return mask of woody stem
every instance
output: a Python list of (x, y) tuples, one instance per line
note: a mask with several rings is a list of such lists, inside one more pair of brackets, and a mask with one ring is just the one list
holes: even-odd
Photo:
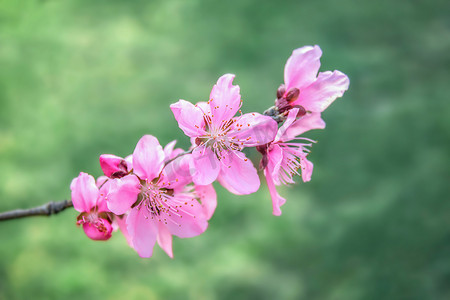
[(56, 202), (52, 201), (43, 205), (32, 208), (26, 209), (18, 209), (0, 213), (0, 221), (15, 219), (33, 216), (48, 216), (52, 215), (57, 214), (66, 209), (73, 206), (72, 201), (68, 200), (64, 200)]

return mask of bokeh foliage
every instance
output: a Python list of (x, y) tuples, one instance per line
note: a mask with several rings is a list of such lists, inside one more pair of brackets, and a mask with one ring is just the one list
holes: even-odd
[(322, 70), (339, 69), (350, 76), (350, 90), (323, 114), (328, 129), (306, 135), (319, 141), (313, 148), (311, 159), (315, 164), (312, 182), (279, 190), (288, 200), (281, 217), (272, 216), (269, 196), (264, 184), (258, 193), (248, 196), (233, 196), (218, 185), (219, 205), (206, 233), (194, 239), (174, 239), (174, 261), (157, 248), (152, 259), (140, 259), (119, 233), (106, 243), (89, 241), (75, 224), (75, 212), (70, 210), (51, 218), (33, 218), (0, 223), (0, 299), (344, 299), (450, 299), (450, 203), (449, 199), (450, 75), (450, 5), (447, 0), (381, 1), (333, 0), (318, 1), (192, 0), (143, 1), (31, 0), (16, 1), (2, 0), (0, 6), (0, 211), (35, 206), (48, 201), (69, 198), (69, 182), (82, 170), (100, 176), (97, 158), (102, 153), (129, 154), (142, 134), (154, 134), (164, 144), (175, 138), (186, 148), (189, 142), (178, 128), (168, 106), (180, 98), (192, 101), (206, 100), (216, 79), (225, 72), (235, 73), (244, 101), (243, 111), (262, 111), (271, 104), (282, 78), (284, 64), (293, 49), (308, 44), (318, 44), (323, 48)]

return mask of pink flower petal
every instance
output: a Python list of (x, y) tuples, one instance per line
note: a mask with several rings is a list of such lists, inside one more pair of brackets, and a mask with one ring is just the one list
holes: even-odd
[(157, 241), (159, 246), (166, 252), (169, 257), (173, 258), (172, 241), (172, 236), (170, 232), (166, 226), (161, 223), (158, 223), (158, 230)]
[(126, 164), (127, 162), (127, 171), (130, 172), (133, 168), (133, 157), (131, 154), (126, 157), (125, 158)]
[(184, 100), (180, 100), (176, 103), (169, 105), (177, 121), (179, 126), (187, 136), (192, 137), (196, 137), (204, 133), (204, 122), (203, 115), (202, 111), (191, 103)]
[(287, 201), (277, 193), (273, 180), (271, 176), (271, 172), (266, 169), (264, 172), (265, 176), (266, 176), (266, 180), (270, 195), (271, 195), (273, 210), (273, 215), (277, 216), (281, 216), (281, 211), (280, 207)]
[(115, 219), (119, 227), (127, 242), (130, 247), (134, 248), (132, 243), (132, 239), (128, 232), (126, 221), (126, 220), (128, 216), (126, 215), (125, 215), (122, 217), (116, 216)]
[(192, 181), (190, 170), (190, 166), (192, 165), (192, 154), (187, 154), (172, 161), (164, 167), (158, 182), (158, 186), (170, 189), (175, 189), (181, 187), (183, 187)]
[(107, 196), (106, 202), (109, 210), (115, 214), (119, 215), (123, 214), (129, 210), (133, 204), (137, 201), (137, 197), (140, 191), (140, 183), (137, 177), (133, 175), (129, 175), (120, 179), (116, 179), (111, 181), (111, 185), (110, 190)]
[(94, 177), (86, 173), (81, 172), (77, 178), (73, 179), (71, 186), (71, 196), (74, 208), (80, 212), (90, 212), (90, 210), (96, 206), (99, 193), (98, 189), (96, 185)]
[(206, 185), (210, 184), (217, 179), (217, 177), (220, 171), (220, 163), (216, 155), (212, 150), (208, 148), (203, 146), (199, 146), (193, 150), (192, 157), (192, 161), (193, 167), (191, 170), (192, 178), (194, 183), (200, 185)]
[(148, 135), (144, 135), (139, 141), (133, 153), (133, 164), (134, 172), (142, 179), (146, 179), (147, 181), (151, 181), (158, 176), (161, 171), (163, 167), (164, 157), (164, 152), (158, 140), (154, 136)]
[(266, 168), (266, 172), (270, 172), (271, 179), (275, 181), (278, 186), (280, 183), (278, 179), (278, 174), (280, 173), (280, 169), (283, 159), (283, 151), (281, 147), (277, 144), (272, 144), (269, 149), (267, 153), (268, 163)]
[(195, 185), (195, 190), (200, 199), (201, 202), (204, 209), (205, 215), (207, 220), (209, 220), (212, 216), (217, 206), (217, 195), (213, 186), (211, 185)]
[(233, 152), (230, 151), (221, 156), (223, 157), (221, 161), (222, 165), (220, 175), (218, 179), (220, 183), (232, 193), (240, 195), (249, 194), (256, 192), (259, 189), (260, 183), (259, 177), (255, 168), (250, 160), (245, 157), (245, 154), (237, 151)]
[[(110, 211), (107, 206), (107, 202), (106, 201), (109, 194), (110, 193), (111, 183), (113, 180), (109, 179), (105, 176), (100, 176), (97, 180), (97, 185), (99, 188), (99, 196), (97, 202), (98, 212), (108, 212)], [(106, 178), (106, 180), (102, 180), (102, 178)]]
[(172, 203), (178, 206), (175, 210), (170, 213), (162, 212), (161, 215), (161, 219), (165, 222), (164, 224), (169, 229), (170, 233), (181, 238), (187, 238), (199, 235), (205, 231), (208, 225), (204, 210), (201, 204), (193, 198), (191, 194), (179, 193), (173, 196)]
[(148, 212), (145, 208), (139, 209), (139, 205), (138, 207), (133, 208), (127, 218), (127, 226), (128, 232), (132, 240), (133, 247), (138, 253), (142, 257), (151, 257), (153, 252), (153, 248), (156, 241), (158, 232), (156, 224), (151, 219)]
[(278, 128), (277, 122), (270, 117), (262, 115), (258, 113), (249, 113), (233, 119), (237, 121), (233, 123), (231, 131), (227, 135), (231, 140), (239, 146), (251, 147), (259, 145), (263, 145), (272, 141), (273, 141), (277, 132)]
[(238, 85), (233, 85), (232, 82), (235, 76), (236, 75), (230, 74), (225, 74), (219, 78), (216, 84), (211, 91), (209, 104), (210, 106), (213, 122), (218, 126), (220, 126), (221, 122), (227, 120), (231, 119), (237, 112), (241, 106), (241, 102), (240, 89)]
[(291, 104), (294, 105), (302, 105), (307, 110), (314, 112), (322, 112), (337, 98), (342, 96), (349, 86), (349, 80), (347, 76), (339, 71), (328, 71), (319, 73), (318, 79), (305, 89), (301, 91), (298, 99)]
[(171, 155), (173, 151), (177, 141), (175, 140), (173, 140), (164, 147), (164, 151), (165, 157), (166, 159), (170, 159), (171, 157)]
[(276, 142), (280, 141), (282, 137), (285, 133), (286, 131), (296, 120), (299, 109), (300, 108), (294, 108), (290, 110), (289, 111), (288, 116), (282, 125), (278, 130), (278, 131), (274, 140), (274, 142)]
[(321, 113), (309, 113), (294, 122), (288, 127), (284, 133), (280, 138), (281, 141), (287, 141), (291, 140), (300, 135), (310, 130), (317, 129), (324, 129), (326, 124), (321, 118)]
[(300, 156), (301, 166), (301, 170), (302, 180), (305, 182), (307, 182), (311, 180), (311, 176), (313, 171), (313, 163), (308, 160), (307, 160), (306, 156), (302, 156), (301, 158)]
[(320, 59), (322, 52), (318, 45), (314, 46), (305, 46), (301, 48), (294, 50), (291, 56), (287, 61), (284, 72), (285, 83), (287, 92), (289, 89), (294, 87), (300, 89), (300, 96), (303, 92), (302, 89), (312, 83), (316, 78), (317, 73), (320, 67)]

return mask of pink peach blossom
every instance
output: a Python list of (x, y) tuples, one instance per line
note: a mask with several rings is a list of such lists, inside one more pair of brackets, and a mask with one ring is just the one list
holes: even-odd
[(294, 50), (292, 54), (287, 61), (284, 71), (284, 78), (285, 84), (278, 88), (276, 105), (281, 113), (296, 106), (303, 107), (305, 111), (320, 113), (323, 111), (337, 98), (342, 96), (349, 86), (349, 79), (345, 74), (337, 70), (317, 73), (320, 67), (320, 58), (322, 54), (320, 46), (305, 46)]
[(112, 222), (105, 200), (105, 191), (103, 188), (99, 189), (96, 185), (95, 179), (91, 175), (81, 172), (78, 177), (73, 180), (71, 184), (71, 195), (73, 206), (80, 214), (77, 219), (77, 224), (82, 225), (83, 229), (88, 237), (94, 240), (106, 240), (110, 238), (113, 229)]
[(300, 175), (304, 182), (310, 181), (313, 169), (313, 165), (307, 158), (309, 151), (308, 147), (310, 147), (314, 141), (304, 138), (296, 137), (299, 135), (311, 129), (323, 129), (326, 125), (320, 117), (320, 113), (309, 113), (297, 120), (296, 119), (300, 108), (291, 109), (285, 122), (279, 129), (273, 142), (257, 148), (263, 155), (261, 165), (264, 169), (264, 172), (271, 197), (273, 206), (273, 214), (278, 216), (281, 215), (280, 207), (287, 201), (277, 193), (275, 186), (283, 184), (294, 184), (293, 175)]
[(250, 113), (234, 117), (241, 107), (241, 99), (239, 86), (231, 84), (235, 76), (231, 74), (226, 74), (219, 78), (212, 90), (208, 102), (200, 102), (194, 105), (184, 100), (180, 100), (170, 106), (179, 126), (187, 136), (191, 137), (196, 145), (193, 150), (191, 172), (194, 183), (201, 185), (207, 185), (218, 179), (221, 184), (231, 192), (237, 194), (249, 194), (258, 190), (260, 184), (256, 169), (241, 151), (245, 147), (252, 147), (266, 144), (274, 139), (277, 129), (277, 124), (272, 118), (256, 113)]
[[(197, 236), (204, 232), (208, 225), (208, 220), (214, 211), (216, 200), (216, 195), (212, 186), (194, 188), (186, 185), (191, 181), (189, 170), (189, 155), (180, 157), (172, 161), (165, 167), (165, 162), (175, 157), (178, 150), (173, 150), (174, 143), (168, 145), (164, 150), (154, 136), (146, 135), (140, 139), (133, 153), (132, 159), (133, 167), (133, 173), (122, 178), (113, 180), (107, 202), (108, 208), (117, 215), (127, 214), (126, 221), (126, 230), (122, 230), (128, 237), (129, 242), (142, 258), (152, 256), (154, 245), (157, 241), (160, 246), (169, 256), (173, 258), (172, 245), (172, 234), (182, 238)], [(119, 222), (119, 226), (123, 229), (123, 225)]]

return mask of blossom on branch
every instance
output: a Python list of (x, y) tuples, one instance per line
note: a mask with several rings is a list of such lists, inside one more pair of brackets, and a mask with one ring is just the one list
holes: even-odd
[(191, 170), (192, 179), (197, 184), (204, 185), (212, 183), (217, 179), (226, 188), (231, 192), (237, 194), (249, 194), (257, 191), (260, 184), (257, 172), (251, 161), (240, 151), (245, 147), (253, 147), (266, 144), (274, 139), (277, 129), (277, 124), (272, 118), (256, 113), (249, 113), (235, 117), (242, 104), (239, 86), (231, 84), (235, 76), (231, 74), (226, 74), (218, 79), (211, 92), (209, 102), (200, 102), (194, 105), (184, 100), (180, 100), (170, 106), (179, 126), (187, 136), (191, 137), (194, 142), (193, 157), (193, 166)]
[(82, 225), (84, 231), (88, 237), (94, 240), (108, 240), (111, 236), (113, 228), (112, 224), (112, 220), (107, 207), (105, 198), (106, 188), (98, 188), (94, 178), (86, 173), (81, 172), (78, 177), (73, 180), (70, 186), (73, 206), (80, 214), (77, 219), (77, 225)]
[(299, 109), (295, 108), (290, 111), (286, 120), (279, 129), (276, 137), (272, 142), (256, 148), (263, 156), (260, 165), (264, 172), (271, 197), (273, 206), (273, 214), (277, 216), (281, 215), (280, 207), (287, 201), (277, 193), (275, 185), (290, 184), (294, 184), (293, 175), (300, 175), (305, 183), (310, 181), (313, 169), (313, 165), (307, 158), (309, 151), (308, 147), (311, 147), (314, 141), (305, 138), (297, 137), (308, 130), (325, 128), (325, 124), (320, 117), (320, 113), (310, 113), (296, 120)]
[(337, 98), (342, 96), (349, 86), (349, 78), (343, 73), (336, 70), (334, 71), (318, 72), (320, 67), (320, 59), (322, 52), (319, 46), (305, 46), (294, 50), (292, 54), (287, 61), (284, 71), (284, 79), (285, 83), (278, 88), (277, 93), (276, 107), (280, 113), (286, 112), (294, 107), (298, 107), (301, 115), (307, 112), (322, 112)]
[(256, 168), (243, 152), (243, 148), (254, 148), (262, 154), (260, 166), (265, 176), (272, 202), (273, 215), (281, 216), (281, 206), (287, 201), (276, 191), (276, 186), (293, 184), (295, 175), (301, 176), (304, 182), (310, 181), (314, 166), (308, 159), (310, 148), (315, 141), (300, 136), (309, 130), (325, 128), (325, 123), (321, 118), (321, 113), (337, 98), (342, 96), (349, 86), (349, 78), (340, 71), (328, 71), (318, 73), (322, 51), (318, 46), (305, 46), (294, 51), (287, 61), (284, 71), (284, 84), (278, 88), (275, 105), (266, 110), (263, 115), (255, 112), (243, 114), (240, 109), (242, 105), (239, 85), (232, 85), (235, 75), (227, 74), (221, 76), (213, 87), (207, 102), (199, 102), (195, 105), (185, 100), (180, 100), (170, 106), (179, 127), (192, 140), (189, 152), (175, 147), (175, 140), (163, 148), (156, 137), (147, 134), (138, 141), (133, 153), (125, 158), (110, 154), (102, 154), (99, 158), (101, 168), (105, 176), (98, 177), (97, 184), (93, 177), (83, 172), (71, 182), (73, 207), (80, 213), (76, 223), (82, 226), (87, 236), (94, 240), (108, 240), (114, 228), (120, 228), (128, 243), (142, 257), (151, 257), (156, 243), (172, 258), (172, 235), (184, 238), (198, 236), (205, 231), (217, 205), (217, 195), (211, 183), (217, 181), (229, 191), (237, 195), (254, 193), (259, 189), (260, 181)]
[(132, 155), (133, 173), (121, 178), (111, 181), (107, 202), (108, 208), (116, 215), (127, 214), (126, 221), (126, 232), (129, 236), (132, 245), (141, 257), (148, 257), (152, 256), (154, 245), (157, 241), (160, 246), (169, 256), (173, 258), (172, 245), (172, 235), (184, 238), (197, 236), (205, 231), (208, 225), (208, 220), (212, 215), (216, 206), (216, 195), (212, 186), (197, 186), (188, 185), (191, 181), (189, 169), (189, 155), (173, 160), (165, 167), (164, 162), (174, 157), (169, 145), (165, 152), (156, 138), (150, 135), (146, 135), (140, 139)]

